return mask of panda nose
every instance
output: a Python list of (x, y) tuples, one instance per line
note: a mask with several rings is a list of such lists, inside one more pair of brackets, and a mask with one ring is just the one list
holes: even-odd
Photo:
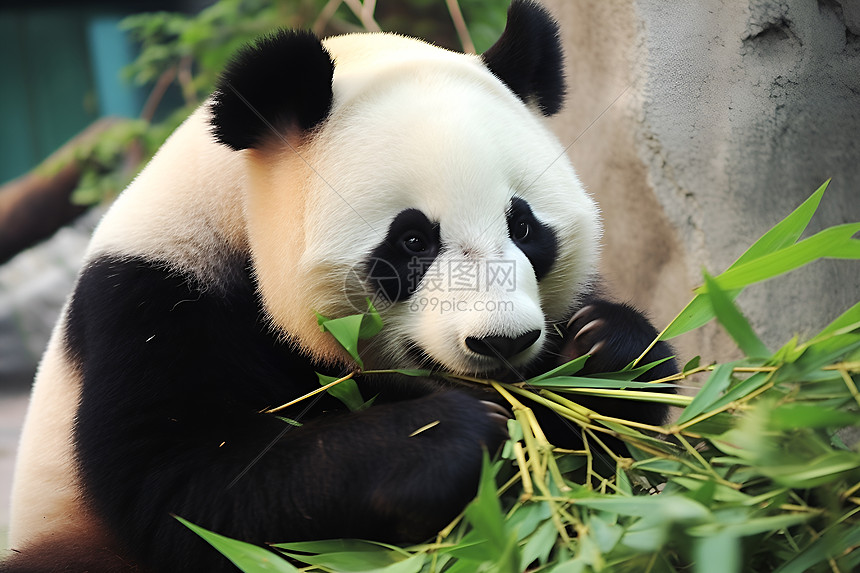
[(478, 354), (491, 357), (502, 358), (510, 358), (524, 350), (536, 342), (540, 336), (541, 330), (531, 330), (515, 337), (491, 336), (481, 338), (471, 337), (467, 337), (465, 341), (468, 348)]

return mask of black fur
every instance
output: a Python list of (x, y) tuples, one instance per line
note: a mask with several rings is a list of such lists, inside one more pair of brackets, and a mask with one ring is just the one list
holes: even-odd
[(218, 82), (211, 106), (211, 126), (216, 140), (235, 150), (254, 148), (273, 137), (284, 138), (290, 127), (308, 131), (320, 123), (328, 116), (332, 101), (332, 81), (334, 64), (328, 52), (311, 32), (281, 30), (242, 48), (229, 64)]
[[(432, 223), (419, 209), (406, 209), (398, 214), (389, 226), (385, 239), (372, 251), (365, 264), (366, 281), (380, 294), (384, 295), (387, 302), (396, 302), (408, 299), (418, 287), (428, 268), (438, 254), (441, 247), (440, 228), (439, 223)], [(422, 248), (418, 249), (419, 243)]]
[(506, 27), (500, 39), (481, 56), (485, 65), (519, 97), (526, 102), (534, 101), (544, 115), (549, 116), (556, 114), (562, 108), (566, 91), (563, 67), (563, 56), (558, 25), (547, 10), (532, 0), (513, 0), (509, 9)]
[[(482, 446), (494, 450), (504, 437), (504, 429), (484, 402), (426, 379), (366, 380), (361, 387), (366, 396), (379, 395), (375, 406), (357, 413), (348, 412), (330, 396), (301, 403), (280, 414), (303, 422), (298, 428), (260, 410), (280, 404), (318, 387), (313, 364), (271, 334), (255, 295), (252, 277), (240, 260), (235, 263), (233, 284), (222, 290), (200, 290), (191, 279), (150, 260), (105, 258), (95, 261), (83, 272), (72, 300), (67, 326), (68, 353), (84, 377), (74, 439), (87, 499), (132, 556), (152, 570), (215, 571), (230, 570), (229, 563), (170, 517), (171, 512), (218, 532), (253, 542), (345, 537), (416, 542), (431, 536), (455, 516), (476, 492)], [(411, 432), (437, 419), (440, 424), (410, 439)]]
[[(507, 215), (507, 219), (510, 236), (519, 249), (525, 254), (531, 263), (537, 279), (540, 280), (549, 273), (557, 257), (558, 248), (556, 234), (551, 228), (537, 220), (527, 202), (521, 198), (515, 196), (511, 202), (510, 210)], [(527, 232), (521, 237), (522, 232), (517, 226), (526, 225)]]

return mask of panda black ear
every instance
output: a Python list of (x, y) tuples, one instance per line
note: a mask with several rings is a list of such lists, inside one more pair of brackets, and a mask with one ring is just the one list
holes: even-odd
[(334, 65), (330, 55), (315, 35), (308, 31), (292, 31), (280, 30), (240, 49), (220, 77), (210, 107), (212, 132), (217, 141), (237, 150), (256, 147), (272, 136), (282, 137), (291, 126), (308, 131), (327, 118), (332, 102), (332, 81)]
[(513, 0), (508, 11), (507, 23), (504, 32), (497, 42), (481, 56), (485, 65), (519, 97), (526, 102), (534, 102), (545, 116), (549, 116), (558, 112), (563, 105), (566, 90), (563, 68), (563, 57), (558, 24), (546, 9), (532, 0)]

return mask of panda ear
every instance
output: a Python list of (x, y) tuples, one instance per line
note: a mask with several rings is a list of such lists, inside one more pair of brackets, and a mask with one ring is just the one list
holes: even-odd
[(528, 103), (534, 102), (545, 116), (551, 116), (558, 112), (564, 104), (565, 86), (563, 67), (563, 55), (557, 23), (547, 10), (532, 0), (513, 0), (508, 11), (507, 23), (501, 38), (481, 56), (485, 65), (521, 99)]
[(283, 137), (289, 128), (311, 129), (328, 117), (332, 101), (332, 81), (334, 65), (330, 55), (315, 35), (307, 31), (292, 31), (280, 30), (240, 49), (220, 77), (210, 105), (212, 132), (216, 140), (235, 150), (257, 147), (270, 137)]

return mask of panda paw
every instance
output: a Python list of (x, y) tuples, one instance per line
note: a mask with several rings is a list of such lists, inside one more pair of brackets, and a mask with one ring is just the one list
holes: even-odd
[[(641, 355), (658, 334), (654, 328), (642, 314), (628, 305), (599, 300), (594, 300), (582, 308), (571, 317), (566, 326), (566, 333), (561, 348), (562, 360), (566, 362), (587, 354), (591, 356), (583, 369), (583, 373), (610, 372), (620, 370)], [(647, 355), (647, 360), (655, 360), (671, 355), (671, 349), (664, 343), (659, 343)]]

